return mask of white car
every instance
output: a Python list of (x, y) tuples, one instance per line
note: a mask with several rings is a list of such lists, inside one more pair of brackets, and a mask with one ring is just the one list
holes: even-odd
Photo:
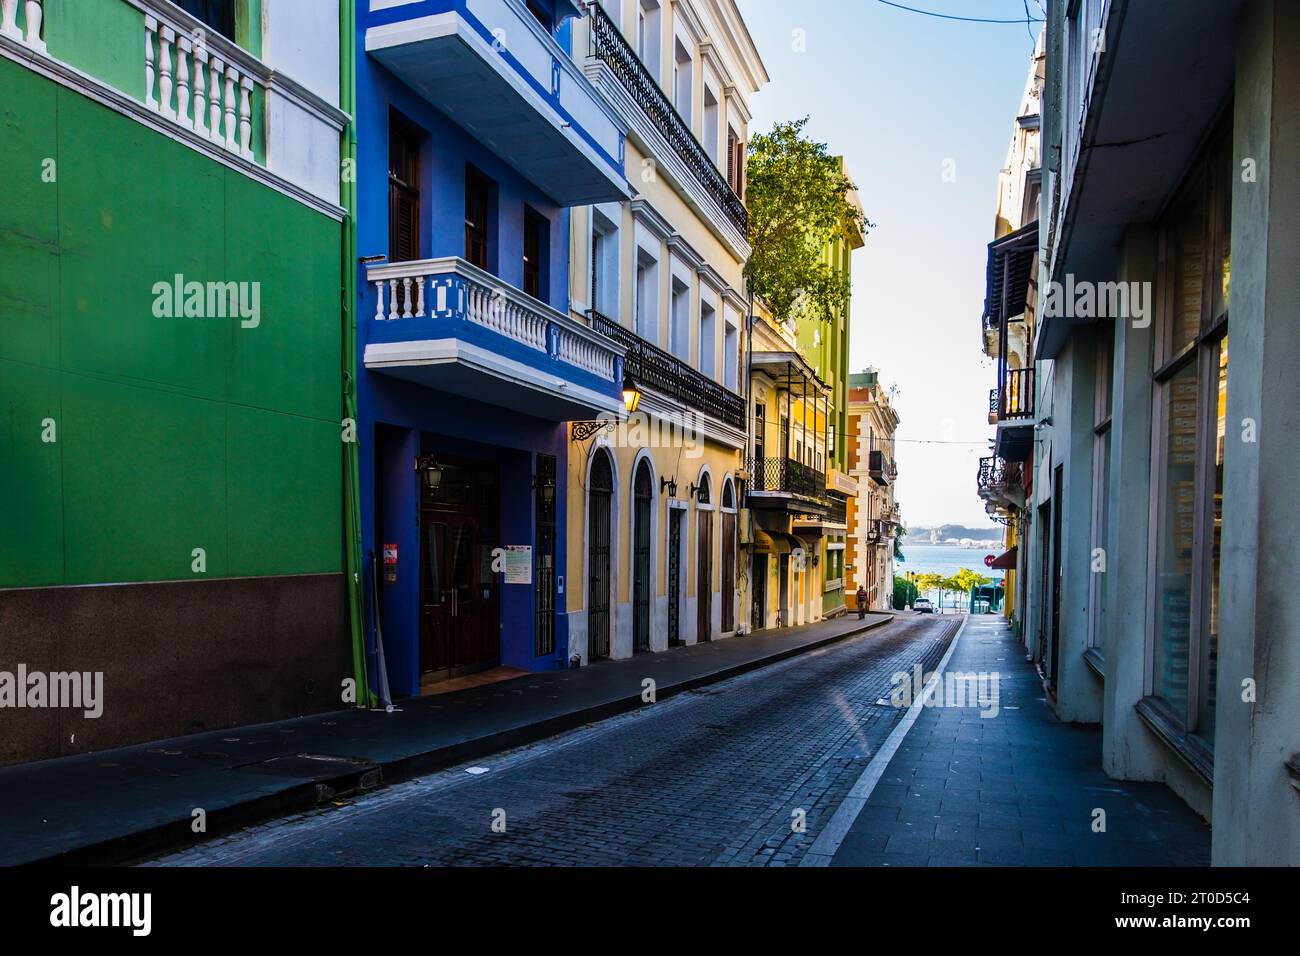
[(919, 598), (914, 601), (913, 609), (918, 613), (933, 613), (934, 611), (931, 601), (926, 598)]

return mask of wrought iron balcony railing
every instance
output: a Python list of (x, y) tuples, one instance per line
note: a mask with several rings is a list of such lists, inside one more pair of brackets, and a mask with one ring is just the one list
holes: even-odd
[[(1033, 418), (1034, 412), (1034, 367), (1006, 370), (1001, 385), (995, 396), (998, 403), (996, 407), (997, 421), (1013, 421)], [(993, 411), (992, 403), (994, 396), (991, 396), (991, 411)]]
[(893, 481), (897, 474), (896, 464), (892, 458), (887, 457), (883, 450), (870, 450), (868, 460), (868, 472), (871, 478), (881, 485), (886, 485)]
[(744, 402), (743, 398), (692, 367), (679, 358), (659, 348), (617, 322), (592, 309), (586, 313), (593, 330), (615, 341), (626, 349), (623, 369), (639, 384), (645, 385), (681, 402), (695, 410), (739, 429), (745, 428)]
[(978, 474), (978, 489), (981, 493), (992, 490), (1001, 490), (1021, 486), (1024, 468), (1020, 462), (1008, 462), (996, 455), (980, 458)]
[(718, 168), (624, 37), (618, 27), (598, 3), (590, 3), (593, 54), (603, 61), (688, 167), (720, 209), (743, 234), (748, 235), (748, 212), (742, 200), (732, 189)]
[(801, 495), (823, 501), (827, 499), (824, 474), (798, 461), (783, 457), (749, 458), (749, 469), (751, 476), (751, 490), (755, 492), (783, 492)]

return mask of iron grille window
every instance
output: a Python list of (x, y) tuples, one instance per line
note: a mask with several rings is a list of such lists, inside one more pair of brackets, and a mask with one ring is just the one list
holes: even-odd
[(610, 618), (612, 494), (613, 490), (612, 465), (609, 453), (598, 449), (592, 463), (589, 490), (588, 591), (588, 660), (607, 658), (610, 654)]
[(668, 546), (667, 562), (668, 570), (668, 643), (670, 647), (678, 646), (683, 643), (680, 632), (681, 586), (681, 562), (682, 522), (685, 512), (679, 509), (669, 508)]
[(639, 652), (651, 650), (650, 632), (651, 622), (650, 606), (651, 602), (651, 541), (650, 532), (652, 510), (654, 503), (653, 484), (649, 464), (643, 460), (637, 468), (634, 491), (635, 523), (633, 539), (634, 609), (634, 651)]
[(555, 649), (555, 590), (556, 490), (557, 458), (551, 455), (537, 454), (536, 459), (535, 502), (536, 524), (536, 546), (534, 551), (536, 602), (535, 633), (535, 652), (538, 657), (552, 655)]

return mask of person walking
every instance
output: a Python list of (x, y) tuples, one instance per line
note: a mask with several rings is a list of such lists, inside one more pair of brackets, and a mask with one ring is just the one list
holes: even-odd
[(864, 585), (860, 585), (855, 595), (859, 621), (865, 618), (867, 607), (868, 595)]

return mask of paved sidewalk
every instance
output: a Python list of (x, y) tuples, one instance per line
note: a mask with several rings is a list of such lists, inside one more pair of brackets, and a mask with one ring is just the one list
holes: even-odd
[[(928, 866), (987, 865), (1076, 866), (1209, 866), (1210, 828), (1165, 785), (1111, 780), (1101, 769), (1101, 732), (1098, 726), (1058, 722), (1047, 705), (1039, 676), (1000, 617), (978, 614), (971, 618), (947, 665), (947, 672), (999, 674), (998, 714), (981, 718), (979, 707), (923, 707), (831, 862), (836, 866)], [(1105, 810), (1105, 832), (1093, 832), (1095, 810)]]
[(414, 776), (533, 741), (641, 706), (642, 679), (654, 678), (658, 700), (835, 642), (892, 620), (892, 614), (872, 614), (860, 622), (856, 616), (729, 639), (570, 670), (533, 674), (481, 687), (401, 703), (397, 713), (346, 711), (203, 734), (0, 769), (0, 865), (40, 862), (116, 862), (191, 841), (194, 810), (203, 809), (210, 836), (262, 819), (307, 809), (338, 794)]

